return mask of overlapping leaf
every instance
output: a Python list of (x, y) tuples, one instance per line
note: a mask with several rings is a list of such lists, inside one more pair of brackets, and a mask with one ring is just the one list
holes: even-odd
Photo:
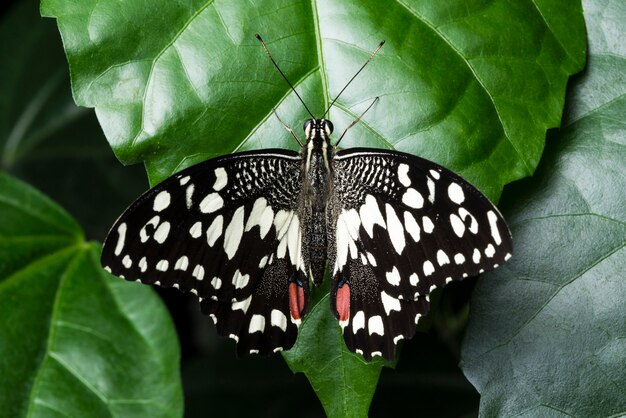
[(136, 416), (173, 417), (182, 415), (182, 400), (178, 368), (179, 353), (175, 333), (166, 311), (150, 289), (127, 283), (109, 276), (99, 266), (99, 244), (83, 242), (81, 229), (71, 217), (43, 195), (8, 175), (0, 172), (0, 313), (0, 410), (3, 416), (18, 417), (83, 416)]
[[(462, 354), (464, 373), (481, 393), (481, 416), (622, 416), (626, 411), (626, 323), (624, 316), (626, 301), (626, 169), (624, 163), (626, 159), (626, 50), (623, 43), (626, 6), (623, 2), (608, 0), (586, 0), (584, 5), (589, 35), (590, 57), (587, 71), (572, 87), (565, 126), (552, 139), (536, 178), (515, 188), (510, 195), (519, 194), (508, 205), (507, 212), (516, 246), (516, 255), (511, 262), (479, 282), (473, 298), (472, 314)], [(524, 187), (530, 188), (530, 193), (520, 196)]]

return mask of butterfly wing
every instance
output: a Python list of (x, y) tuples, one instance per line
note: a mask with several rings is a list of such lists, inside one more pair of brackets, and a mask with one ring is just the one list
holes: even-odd
[(258, 353), (264, 355), (291, 347), (295, 341), (300, 320), (304, 312), (308, 293), (301, 224), (297, 212), (301, 185), (301, 159), (298, 153), (283, 150), (234, 154), (210, 160), (182, 171), (144, 193), (115, 223), (105, 242), (101, 259), (102, 265), (113, 274), (126, 279), (175, 288), (196, 294), (200, 298), (202, 310), (211, 315), (220, 334), (237, 340), (237, 354)]
[(393, 358), (397, 341), (413, 336), (418, 319), (428, 311), (429, 293), (451, 281), (478, 274), (503, 264), (512, 254), (512, 244), (509, 230), (497, 209), (473, 186), (452, 172), (434, 163), (405, 153), (368, 149), (351, 149), (338, 152), (335, 157), (333, 179), (334, 191), (328, 215), (329, 242), (336, 244), (329, 252), (329, 263), (333, 277), (331, 288), (331, 308), (340, 321), (348, 347), (369, 359), (375, 355)]

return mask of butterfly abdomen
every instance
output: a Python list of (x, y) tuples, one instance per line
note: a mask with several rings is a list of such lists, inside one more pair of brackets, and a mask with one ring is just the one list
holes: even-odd
[(304, 161), (305, 183), (302, 190), (304, 210), (310, 213), (307, 221), (309, 255), (311, 275), (315, 285), (319, 286), (323, 279), (326, 267), (328, 245), (326, 223), (326, 208), (332, 180), (330, 172), (329, 160), (326, 154), (328, 147), (314, 146), (314, 141), (310, 141)]

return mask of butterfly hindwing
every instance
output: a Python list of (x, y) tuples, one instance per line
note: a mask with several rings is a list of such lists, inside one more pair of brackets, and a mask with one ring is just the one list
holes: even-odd
[(334, 165), (334, 192), (329, 205), (328, 226), (333, 236), (328, 239), (335, 246), (329, 252), (329, 265), (333, 276), (331, 306), (344, 330), (344, 337), (349, 349), (362, 351), (366, 359), (377, 354), (392, 359), (397, 340), (412, 337), (417, 320), (428, 311), (429, 292), (447, 283), (500, 266), (511, 256), (512, 248), (510, 233), (497, 209), (474, 187), (450, 171), (432, 162), (405, 153), (367, 149), (351, 149), (336, 153)]
[(255, 353), (268, 354), (278, 349), (288, 349), (295, 341), (300, 318), (304, 311), (308, 292), (306, 254), (302, 239), (302, 229), (297, 212), (301, 186), (301, 159), (298, 153), (284, 150), (269, 150), (262, 152), (240, 153), (207, 161), (184, 170), (144, 193), (116, 222), (105, 242), (101, 260), (103, 266), (117, 276), (165, 287), (176, 287), (182, 291), (194, 293), (200, 298), (203, 311), (211, 314), (219, 333), (237, 340), (239, 354)]

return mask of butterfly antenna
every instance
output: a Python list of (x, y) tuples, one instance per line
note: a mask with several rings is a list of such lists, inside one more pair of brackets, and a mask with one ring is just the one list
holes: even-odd
[(288, 84), (292, 90), (294, 92), (305, 108), (306, 110), (313, 119), (316, 119), (294, 87), (283, 72), (279, 67), (273, 58), (270, 52), (266, 46), (263, 40), (259, 34), (255, 34), (256, 38), (258, 39), (266, 53), (275, 67)]
[(284, 123), (278, 115), (275, 108), (274, 110), (273, 108), (273, 112), (276, 117), (278, 120), (283, 126), (294, 138), (297, 141), (301, 148), (303, 147), (303, 144), (302, 143), (295, 133), (288, 125)]
[(324, 114), (323, 113), (322, 120), (326, 116), (330, 109), (341, 95), (351, 83), (365, 67), (372, 59), (384, 44), (386, 40), (382, 40), (366, 61), (358, 71), (354, 75), (343, 88), (331, 103)]
[(346, 128), (341, 135), (337, 141), (334, 146), (336, 147), (344, 136), (348, 130), (361, 120), (361, 119), (373, 106), (379, 99), (379, 97), (376, 97), (370, 105)]

